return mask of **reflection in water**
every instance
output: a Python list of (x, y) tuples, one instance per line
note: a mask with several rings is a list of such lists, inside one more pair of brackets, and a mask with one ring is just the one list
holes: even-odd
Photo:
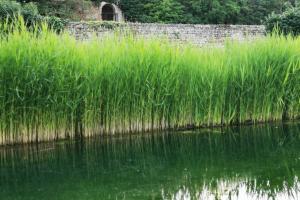
[(299, 192), (300, 158), (300, 128), (299, 124), (277, 124), (265, 126), (232, 128), (224, 130), (220, 129), (204, 130), (189, 132), (174, 132), (170, 133), (127, 136), (116, 138), (102, 138), (76, 143), (67, 142), (34, 146), (5, 147), (0, 149), (0, 199), (110, 199), (266, 199), (298, 199)]
[(300, 194), (300, 186), (299, 181), (297, 175), (294, 180), (294, 184), (290, 186), (286, 185), (284, 186), (283, 190), (270, 193), (266, 191), (260, 191), (259, 187), (255, 191), (255, 180), (254, 183), (254, 190), (249, 190), (249, 185), (246, 183), (250, 180), (245, 179), (231, 180), (218, 180), (217, 182), (216, 190), (212, 190), (207, 184), (197, 191), (193, 197), (192, 192), (185, 186), (179, 189), (173, 194), (172, 193), (171, 198), (165, 196), (164, 190), (162, 188), (162, 199), (190, 200), (191, 199), (216, 200), (216, 199), (221, 200), (228, 200), (226, 199), (236, 200), (240, 199), (245, 200), (252, 200), (257, 199), (261, 200), (276, 199), (281, 199), (285, 200), (290, 199), (300, 199), (299, 192)]

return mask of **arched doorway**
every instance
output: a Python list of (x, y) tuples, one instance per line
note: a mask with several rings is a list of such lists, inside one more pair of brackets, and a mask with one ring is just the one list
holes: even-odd
[(102, 13), (101, 11), (102, 16), (102, 20), (107, 21), (114, 21), (115, 19), (115, 15), (113, 6), (110, 4), (105, 4), (102, 8)]

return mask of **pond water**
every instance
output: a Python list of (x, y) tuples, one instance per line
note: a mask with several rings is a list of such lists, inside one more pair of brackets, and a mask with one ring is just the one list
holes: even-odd
[(7, 200), (55, 200), (134, 199), (227, 199), (300, 199), (300, 123), (295, 123), (289, 124), (278, 124), (240, 127), (223, 129), (205, 129), (194, 131), (157, 133), (109, 138), (110, 137), (86, 140), (82, 142), (62, 142), (51, 144), (32, 145), (0, 148), (0, 199)]

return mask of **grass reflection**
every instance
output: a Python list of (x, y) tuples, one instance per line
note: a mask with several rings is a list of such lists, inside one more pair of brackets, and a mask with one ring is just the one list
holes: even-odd
[(107, 137), (75, 142), (48, 143), (35, 146), (22, 146), (11, 148), (7, 147), (0, 150), (0, 199), (54, 199), (105, 199), (254, 199), (283, 199), (287, 197), (296, 199), (299, 192), (300, 158), (300, 123), (292, 124), (274, 124), (270, 125), (235, 127), (236, 128), (206, 130), (187, 132), (176, 132), (160, 134), (155, 133), (144, 135), (133, 135), (120, 138)]

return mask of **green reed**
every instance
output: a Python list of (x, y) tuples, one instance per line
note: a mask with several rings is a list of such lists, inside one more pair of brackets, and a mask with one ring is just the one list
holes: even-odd
[(177, 45), (162, 39), (138, 39), (130, 35), (123, 37), (117, 35), (88, 41), (77, 41), (66, 33), (57, 35), (44, 26), (29, 32), (21, 22), (17, 28), (2, 24), (1, 29), (10, 29), (9, 34), (0, 34), (0, 144), (4, 144), (43, 141), (79, 137), (88, 137), (93, 135), (138, 132), (171, 128), (211, 126), (262, 122), (298, 118), (300, 113), (300, 38), (278, 36), (270, 36), (250, 42), (228, 42), (224, 48), (211, 47), (199, 48), (188, 45)]

